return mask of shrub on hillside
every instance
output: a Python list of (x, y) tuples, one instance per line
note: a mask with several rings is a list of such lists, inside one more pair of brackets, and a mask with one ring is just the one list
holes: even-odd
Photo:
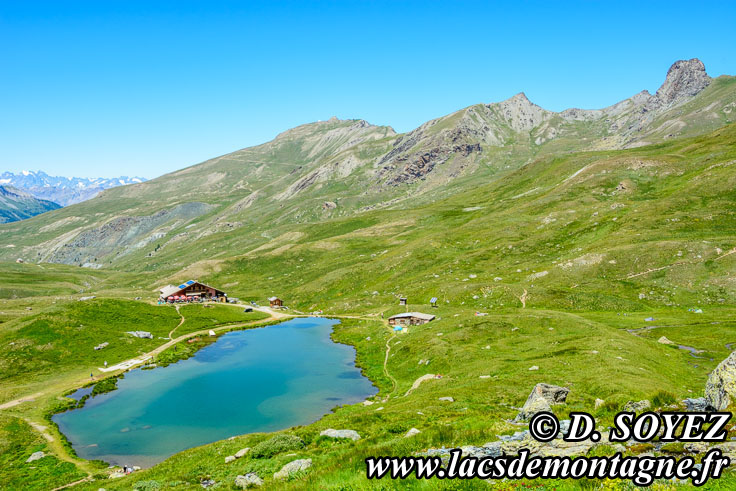
[(652, 403), (655, 408), (660, 408), (671, 405), (677, 403), (677, 399), (675, 395), (669, 392), (665, 391), (658, 391), (651, 399)]
[(304, 447), (304, 443), (302, 439), (294, 435), (286, 434), (277, 435), (256, 445), (251, 449), (250, 454), (253, 458), (267, 458), (282, 452), (300, 449)]

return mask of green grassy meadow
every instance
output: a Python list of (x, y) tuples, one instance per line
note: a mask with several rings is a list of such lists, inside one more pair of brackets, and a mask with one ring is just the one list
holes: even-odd
[[(269, 208), (260, 222), (164, 247), (152, 258), (137, 250), (112, 268), (96, 270), (65, 265), (1, 263), (0, 272), (0, 404), (26, 397), (33, 399), (0, 410), (1, 478), (11, 488), (46, 489), (89, 477), (78, 489), (201, 489), (202, 480), (213, 479), (224, 489), (234, 489), (234, 476), (253, 471), (266, 480), (267, 489), (633, 489), (627, 482), (520, 482), (366, 481), (364, 457), (379, 455), (411, 455), (431, 447), (479, 445), (522, 429), (510, 422), (537, 382), (570, 387), (567, 403), (553, 408), (561, 417), (574, 410), (591, 411), (604, 425), (627, 401), (645, 399), (678, 403), (684, 398), (702, 396), (707, 376), (736, 342), (736, 210), (736, 124), (706, 134), (627, 150), (608, 150), (542, 155), (492, 178), (482, 176), (461, 191), (431, 199), (404, 200), (394, 206), (324, 219), (273, 219), (278, 210)], [(153, 467), (119, 479), (107, 479), (105, 466), (76, 459), (47, 417), (69, 391), (103, 377), (101, 363), (114, 364), (150, 352), (173, 338), (215, 328), (269, 322), (266, 314), (242, 312), (242, 306), (155, 306), (158, 287), (193, 277), (226, 290), (230, 296), (264, 305), (271, 294), (283, 298), (291, 313), (319, 311), (340, 318), (333, 340), (356, 347), (356, 363), (379, 389), (371, 404), (338, 407), (313, 424), (282, 431), (299, 437), (305, 444), (264, 457), (247, 456), (225, 465), (224, 457), (273, 438), (271, 434), (245, 435), (182, 452)], [(398, 304), (398, 296), (409, 297), (408, 310), (434, 313), (438, 319), (395, 336), (382, 319), (406, 309)], [(287, 482), (274, 482), (271, 475), (295, 458), (312, 458), (315, 465), (305, 474)], [(197, 347), (179, 343), (156, 355), (162, 365), (191, 355)], [(363, 437), (358, 441), (334, 441), (318, 435), (325, 428), (354, 429)], [(34, 473), (24, 461), (34, 448), (50, 452)], [(736, 478), (729, 475), (706, 489), (734, 489)], [(405, 395), (416, 379), (427, 374), (442, 374)], [(46, 425), (53, 442), (42, 438), (26, 421)], [(141, 329), (154, 333), (154, 340), (134, 338), (124, 332)], [(422, 431), (413, 438), (403, 438), (411, 427)], [(673, 489), (673, 483), (657, 483), (652, 489)], [(429, 307), (430, 297), (439, 297), (438, 308)], [(603, 408), (593, 409), (597, 398), (607, 401)], [(104, 341), (110, 346), (96, 352), (93, 348)], [(676, 345), (657, 342), (664, 335)], [(696, 356), (677, 344), (698, 350)]]

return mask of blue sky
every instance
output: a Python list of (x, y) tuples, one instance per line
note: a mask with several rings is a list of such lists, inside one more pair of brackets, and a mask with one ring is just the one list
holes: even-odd
[(292, 126), (331, 117), (360, 118), (407, 132), (425, 121), (475, 103), (499, 101), (523, 90), (532, 101), (550, 110), (605, 107), (644, 89), (654, 92), (664, 79), (668, 67), (677, 59), (700, 57), (711, 76), (736, 73), (736, 2), (585, 2), (560, 5), (555, 2), (434, 2), (430, 1), (300, 2), (154, 2), (150, 1), (22, 2), (0, 0), (0, 171), (43, 170), (51, 174), (83, 177), (137, 175), (151, 178), (236, 149), (265, 142)]

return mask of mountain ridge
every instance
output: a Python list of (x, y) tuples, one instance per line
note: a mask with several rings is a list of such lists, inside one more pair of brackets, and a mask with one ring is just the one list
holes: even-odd
[(52, 201), (63, 206), (78, 203), (94, 197), (104, 190), (114, 187), (145, 182), (146, 178), (122, 176), (113, 178), (87, 178), (52, 176), (42, 171), (26, 171), (18, 173), (4, 172), (0, 175), (0, 185), (5, 184), (24, 190), (37, 198)]
[[(231, 232), (252, 230), (242, 248), (261, 245), (268, 227), (314, 223), (381, 209), (400, 208), (442, 199), (480, 183), (489, 183), (540, 159), (571, 153), (625, 149), (706, 133), (736, 120), (736, 77), (722, 76), (711, 80), (699, 59), (676, 61), (656, 95), (643, 91), (609, 107), (597, 110), (569, 109), (559, 112), (548, 111), (530, 101), (522, 91), (499, 103), (477, 104), (426, 122), (410, 132), (398, 134), (390, 126), (375, 126), (361, 119), (341, 120), (336, 118), (298, 126), (283, 132), (270, 142), (229, 153), (140, 184), (106, 189), (95, 200), (70, 207), (3, 231), (3, 242), (25, 245), (25, 255), (46, 261), (109, 267), (166, 255), (166, 249), (180, 250), (185, 244), (210, 241), (209, 237), (227, 237)], [(126, 240), (115, 241), (105, 233), (127, 233)], [(225, 242), (213, 246), (217, 254), (225, 254)], [(37, 234), (34, 241), (18, 238), (24, 234)], [(148, 250), (148, 244), (158, 244), (156, 251)]]

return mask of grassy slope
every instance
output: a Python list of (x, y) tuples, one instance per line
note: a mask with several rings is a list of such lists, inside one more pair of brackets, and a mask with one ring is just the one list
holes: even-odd
[[(541, 381), (571, 386), (569, 404), (561, 410), (590, 409), (595, 398), (607, 399), (613, 407), (666, 390), (678, 398), (701, 395), (707, 373), (729, 352), (724, 344), (735, 341), (733, 255), (724, 255), (735, 247), (733, 210), (736, 127), (731, 125), (706, 136), (624, 151), (590, 152), (536, 160), (520, 170), (430, 205), (403, 203), (403, 209), (376, 211), (306, 226), (275, 226), (270, 244), (253, 255), (234, 239), (211, 238), (236, 257), (201, 269), (200, 280), (227, 286), (229, 295), (261, 301), (270, 294), (280, 294), (290, 306), (306, 311), (321, 307), (332, 313), (398, 313), (396, 294), (408, 294), (412, 310), (427, 310), (429, 296), (440, 296), (439, 320), (393, 339), (388, 369), (397, 386), (382, 373), (383, 351), (390, 333), (377, 321), (346, 321), (336, 331), (336, 339), (356, 345), (360, 365), (381, 390), (377, 405), (344, 407), (313, 425), (295, 430), (309, 445), (297, 455), (315, 458), (315, 470), (292, 486), (363, 486), (361, 457), (370, 454), (407, 454), (430, 446), (480, 444), (517, 429), (504, 422), (525, 399), (534, 384)], [(183, 481), (196, 488), (201, 477), (211, 476), (230, 486), (233, 476), (255, 469), (265, 477), (291, 458), (283, 454), (269, 460), (244, 459), (226, 466), (223, 457), (266, 437), (251, 435), (186, 451), (145, 472), (103, 486), (128, 490), (137, 480), (156, 479), (160, 484)], [(133, 277), (121, 274), (115, 285), (127, 296), (151, 293), (158, 280), (153, 274), (141, 273)], [(50, 320), (34, 310), (30, 317), (20, 317), (0, 325), (6, 341), (21, 339), (22, 327)], [(316, 437), (325, 427), (357, 429), (365, 438), (357, 443), (330, 443)], [(706, 351), (698, 360), (683, 350), (655, 342), (660, 335)], [(445, 378), (427, 382), (409, 396), (402, 397), (415, 379), (426, 373), (442, 373)], [(161, 307), (155, 314), (170, 316), (160, 327), (162, 332), (179, 322), (173, 309)], [(625, 330), (647, 326), (644, 317), (655, 316), (657, 329), (634, 336)], [(28, 393), (14, 382), (2, 385), (7, 394)], [(423, 432), (413, 440), (399, 438), (411, 426)], [(20, 300), (41, 309), (48, 296)], [(183, 249), (182, 263), (197, 258), (199, 251)], [(109, 272), (110, 278), (90, 288), (98, 293), (119, 273)], [(40, 401), (29, 410), (21, 406), (15, 411), (39, 411), (50, 401)], [(100, 303), (123, 308), (126, 302), (106, 300)], [(520, 295), (527, 289), (527, 307), (521, 310)], [(704, 315), (686, 311), (693, 306), (703, 307)], [(453, 396), (455, 403), (438, 402), (441, 396)], [(84, 309), (85, 301), (63, 308)], [(434, 483), (412, 483), (421, 488)], [(476, 318), (474, 311), (490, 313)]]
[[(49, 455), (49, 449), (47, 444), (41, 436), (34, 432), (26, 422), (19, 418), (0, 415), (0, 469), (2, 469), (2, 484), (4, 489), (47, 490), (84, 478), (86, 474), (80, 471), (74, 464), (57, 459), (54, 455)], [(44, 451), (47, 455), (41, 459), (30, 463), (25, 463), (31, 454), (37, 451)]]

